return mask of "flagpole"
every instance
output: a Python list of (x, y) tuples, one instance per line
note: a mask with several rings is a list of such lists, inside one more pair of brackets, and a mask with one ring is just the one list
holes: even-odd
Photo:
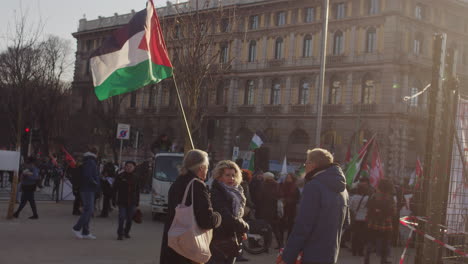
[(188, 123), (183, 105), (181, 98), (176, 80), (176, 77), (174, 72), (173, 75), (173, 79), (175, 87), (179, 105), (182, 115), (185, 125), (187, 133), (191, 146), (192, 149), (195, 149), (190, 129)]

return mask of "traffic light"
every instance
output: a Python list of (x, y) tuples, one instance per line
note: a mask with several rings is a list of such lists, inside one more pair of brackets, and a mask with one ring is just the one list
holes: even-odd
[(24, 133), (29, 133), (30, 132), (30, 128), (28, 127), (26, 127), (24, 131), (26, 132)]

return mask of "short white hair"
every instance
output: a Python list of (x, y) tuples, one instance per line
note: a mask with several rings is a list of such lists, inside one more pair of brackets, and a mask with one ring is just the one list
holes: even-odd
[(323, 167), (331, 164), (335, 161), (333, 156), (328, 150), (320, 148), (314, 148), (316, 149), (308, 150), (307, 153), (307, 160), (314, 163), (319, 167)]

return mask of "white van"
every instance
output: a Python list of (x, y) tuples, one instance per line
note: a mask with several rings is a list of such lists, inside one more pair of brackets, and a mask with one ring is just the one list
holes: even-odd
[(151, 201), (152, 211), (153, 218), (160, 214), (166, 214), (168, 210), (168, 195), (169, 189), (178, 176), (183, 163), (184, 153), (157, 153), (155, 156), (152, 178), (152, 197)]

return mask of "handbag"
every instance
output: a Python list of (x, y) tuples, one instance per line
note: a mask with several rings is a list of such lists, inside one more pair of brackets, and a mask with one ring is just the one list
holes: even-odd
[(142, 219), (143, 215), (140, 209), (137, 209), (134, 214), (133, 217), (133, 221), (138, 224), (141, 224), (142, 223)]
[(240, 250), (241, 252), (241, 246), (236, 237), (232, 237), (230, 238), (219, 240), (213, 240), (211, 244), (211, 248), (215, 251), (218, 252), (226, 258), (234, 257), (239, 256)]
[[(168, 245), (176, 252), (182, 256), (198, 263), (206, 263), (211, 257), (210, 245), (212, 238), (212, 230), (205, 230), (200, 228), (196, 222), (193, 205), (193, 187), (194, 181), (200, 181), (194, 177), (189, 183), (186, 188), (182, 201), (175, 209), (175, 216), (168, 232)], [(185, 206), (189, 188), (191, 191), (192, 202), (190, 206)]]

